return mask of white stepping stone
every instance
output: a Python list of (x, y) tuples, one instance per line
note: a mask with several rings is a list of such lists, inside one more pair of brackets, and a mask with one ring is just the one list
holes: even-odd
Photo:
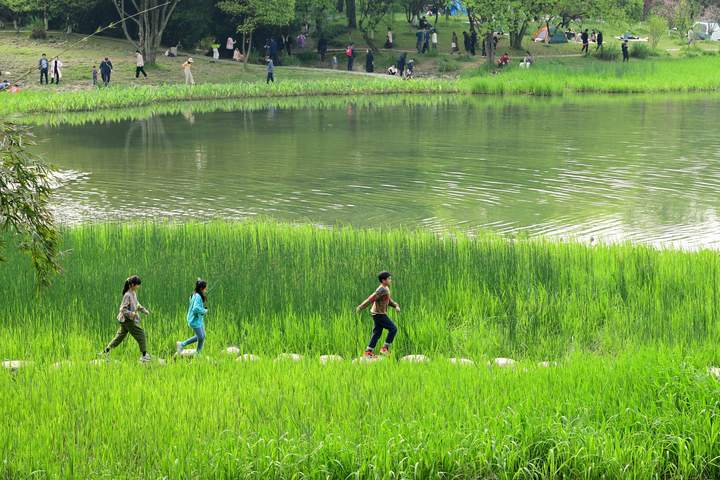
[(285, 360), (297, 362), (302, 361), (303, 357), (302, 355), (294, 353), (281, 353), (276, 359), (277, 361), (281, 361)]
[(372, 363), (376, 362), (381, 361), (385, 358), (381, 356), (367, 357), (363, 356), (358, 358), (353, 359), (352, 363)]
[(65, 361), (60, 361), (53, 363), (51, 367), (54, 369), (58, 369), (67, 367), (72, 366), (72, 362), (68, 360), (63, 360)]
[(491, 367), (493, 365), (499, 367), (510, 367), (514, 366), (516, 362), (514, 360), (510, 358), (498, 357), (499, 358), (495, 358), (491, 363)]
[(2, 361), (2, 367), (12, 371), (16, 371), (22, 368), (30, 366), (33, 363), (29, 361), (15, 360), (8, 361)]
[(179, 356), (184, 357), (191, 357), (195, 356), (197, 352), (196, 349), (182, 349), (178, 354)]
[(557, 365), (557, 362), (553, 361), (542, 361), (538, 363), (538, 366), (542, 368), (549, 368)]
[(241, 355), (235, 360), (240, 361), (244, 361), (253, 362), (259, 360), (259, 359), (256, 355), (247, 353), (242, 355)]
[(709, 367), (708, 368), (708, 373), (713, 377), (718, 380), (720, 380), (720, 367), (711, 366)]
[(417, 354), (413, 355), (407, 355), (403, 357), (402, 357), (400, 361), (404, 362), (419, 363), (425, 363), (429, 361), (429, 359), (427, 356), (420, 354)]
[(320, 356), (320, 362), (321, 364), (325, 364), (333, 362), (339, 362), (344, 361), (342, 357), (338, 355), (324, 355)]
[(226, 353), (228, 354), (235, 355), (239, 355), (241, 352), (240, 348), (236, 346), (229, 346), (228, 348), (227, 346)]
[(472, 360), (467, 358), (459, 358), (453, 357), (449, 359), (450, 363), (460, 365), (473, 365), (476, 363)]

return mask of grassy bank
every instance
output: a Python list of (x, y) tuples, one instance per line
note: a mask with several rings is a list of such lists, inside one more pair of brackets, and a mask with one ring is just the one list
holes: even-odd
[[(720, 386), (705, 373), (706, 365), (717, 362), (717, 256), (711, 252), (685, 253), (624, 245), (595, 247), (519, 239), (440, 237), (424, 232), (339, 230), (257, 223), (201, 225), (101, 225), (78, 227), (65, 232), (65, 272), (51, 289), (35, 296), (31, 271), (26, 260), (12, 251), (0, 270), (4, 296), (0, 358), (26, 358), (36, 362), (14, 374), (0, 371), (0, 418), (2, 422), (0, 476), (54, 478), (105, 476), (116, 478), (290, 478), (301, 472), (304, 478), (712, 478), (720, 475), (716, 458), (720, 440), (717, 398)], [(139, 299), (154, 312), (144, 320), (153, 354), (168, 355), (175, 340), (190, 334), (183, 319), (190, 287), (198, 275), (210, 279), (208, 337), (205, 358), (141, 366), (132, 339), (114, 352), (110, 363), (91, 366), (88, 362), (113, 333), (121, 283), (130, 272), (144, 276)], [(404, 311), (393, 315), (400, 328), (393, 358), (362, 366), (348, 361), (362, 349), (370, 329), (369, 315), (355, 316), (352, 308), (375, 287), (374, 274), (385, 267), (395, 272), (394, 294)], [(260, 356), (259, 362), (240, 362), (220, 352), (231, 343)], [(515, 369), (486, 368), (484, 361), (499, 354), (519, 359)], [(435, 360), (425, 364), (401, 364), (394, 360), (405, 353), (426, 353)], [(307, 354), (301, 363), (272, 360), (280, 351)], [(341, 353), (345, 361), (320, 366), (318, 354)], [(476, 360), (475, 366), (451, 365), (445, 357), (466, 356)], [(535, 362), (545, 358), (559, 361), (555, 367), (539, 368)], [(73, 363), (52, 367), (52, 362), (68, 359)]]
[(625, 64), (616, 62), (601, 62), (583, 58), (570, 60), (548, 60), (539, 62), (530, 69), (521, 69), (515, 65), (494, 75), (488, 75), (484, 71), (467, 80), (467, 87), (472, 93), (497, 95), (524, 94), (545, 96), (554, 95), (595, 93), (647, 93), (720, 92), (720, 57), (712, 55), (692, 58), (675, 59), (669, 58), (651, 59), (639, 61), (635, 60)]
[(0, 108), (0, 114), (7, 115), (14, 113), (64, 112), (93, 111), (110, 108), (128, 108), (167, 102), (251, 98), (338, 95), (350, 96), (357, 95), (399, 93), (454, 93), (459, 91), (458, 85), (453, 82), (437, 80), (423, 80), (404, 82), (392, 77), (384, 78), (353, 77), (349, 78), (308, 81), (286, 80), (274, 85), (267, 85), (263, 82), (215, 84), (206, 84), (191, 86), (179, 85), (156, 87), (115, 88), (50, 94), (43, 92), (33, 91), (15, 95), (4, 95)]

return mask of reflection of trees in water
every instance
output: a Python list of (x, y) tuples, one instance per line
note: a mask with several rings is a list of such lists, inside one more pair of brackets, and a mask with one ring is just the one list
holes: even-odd
[(168, 139), (163, 119), (162, 117), (151, 117), (147, 119), (132, 122), (125, 133), (125, 140), (124, 151), (126, 163), (139, 157), (138, 153), (143, 152), (144, 156), (157, 154), (164, 156), (171, 150), (171, 143)]

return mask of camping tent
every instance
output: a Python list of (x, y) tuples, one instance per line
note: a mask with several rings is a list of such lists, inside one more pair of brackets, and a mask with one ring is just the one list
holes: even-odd
[[(555, 27), (554, 27), (550, 29), (551, 34), (548, 43), (552, 44), (563, 43), (567, 43), (567, 38), (564, 33)], [(546, 42), (548, 35), (548, 30), (547, 26), (542, 26), (533, 36), (534, 42)]]

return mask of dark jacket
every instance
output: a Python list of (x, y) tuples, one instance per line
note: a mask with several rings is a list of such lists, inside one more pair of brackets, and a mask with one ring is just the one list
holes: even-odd
[(109, 75), (111, 72), (113, 68), (112, 64), (110, 60), (103, 60), (100, 64), (100, 68), (101, 74), (105, 75)]

